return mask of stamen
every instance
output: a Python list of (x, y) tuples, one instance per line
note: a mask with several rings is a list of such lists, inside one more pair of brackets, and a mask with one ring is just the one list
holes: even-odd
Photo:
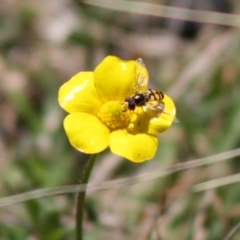
[(130, 120), (130, 116), (129, 111), (126, 111), (125, 106), (121, 103), (118, 101), (108, 101), (101, 106), (97, 114), (98, 118), (106, 125), (111, 129), (123, 128), (127, 126), (129, 124)]

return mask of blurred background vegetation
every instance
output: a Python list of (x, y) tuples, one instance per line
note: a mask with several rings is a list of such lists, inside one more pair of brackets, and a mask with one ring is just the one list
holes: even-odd
[[(81, 70), (92, 70), (107, 54), (116, 55), (124, 59), (143, 58), (151, 77), (151, 87), (158, 88), (172, 97), (176, 103), (179, 122), (166, 132), (160, 135), (158, 152), (153, 160), (140, 164), (135, 164), (115, 156), (108, 151), (101, 155), (92, 175), (92, 181), (100, 186), (102, 182), (123, 177), (132, 177), (142, 173), (150, 173), (172, 165), (238, 148), (240, 144), (240, 34), (238, 27), (234, 27), (240, 20), (224, 26), (225, 20), (222, 14), (218, 17), (224, 25), (204, 24), (206, 11), (224, 12), (230, 14), (240, 14), (240, 6), (238, 0), (197, 0), (193, 1), (177, 0), (159, 0), (144, 2), (158, 4), (162, 6), (175, 6), (192, 9), (199, 9), (202, 13), (202, 22), (179, 21), (150, 14), (136, 14), (136, 4), (144, 11), (142, 1), (131, 6), (131, 1), (123, 2), (132, 13), (104, 8), (108, 1), (94, 1), (103, 7), (89, 5), (77, 0), (40, 1), (24, 0), (2, 0), (0, 8), (0, 198), (37, 189), (75, 184), (79, 182), (83, 167), (89, 157), (78, 152), (71, 147), (65, 135), (62, 124), (65, 113), (58, 105), (57, 98), (59, 87), (72, 76)], [(234, 175), (240, 171), (240, 158), (236, 157), (225, 161), (170, 174), (163, 177), (129, 186), (118, 188), (113, 184), (110, 190), (89, 192), (86, 204), (86, 211), (84, 224), (86, 240), (101, 239), (130, 240), (216, 240), (223, 239), (240, 221), (240, 198), (239, 183), (215, 188), (208, 188), (198, 193), (191, 191), (196, 184), (211, 180)], [(0, 208), (0, 240), (38, 240), (74, 239), (76, 194), (65, 194), (26, 201)], [(240, 239), (240, 233), (233, 238)]]

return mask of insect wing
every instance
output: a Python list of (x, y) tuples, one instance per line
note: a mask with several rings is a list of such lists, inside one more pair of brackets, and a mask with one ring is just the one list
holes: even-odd
[(164, 112), (165, 108), (164, 104), (160, 102), (156, 101), (151, 101), (153, 102), (148, 102), (145, 104), (145, 108), (144, 110), (152, 117), (158, 117)]
[(135, 92), (144, 92), (148, 86), (149, 78), (148, 72), (142, 59), (140, 58), (139, 57), (136, 61), (136, 66), (135, 70), (136, 78)]
[(153, 118), (157, 118), (161, 117), (167, 120), (174, 119), (173, 121), (174, 123), (178, 123), (179, 122), (177, 118), (175, 116), (175, 110), (170, 109), (165, 106), (164, 103), (158, 101), (155, 101), (151, 102), (147, 102), (145, 106), (145, 111)]

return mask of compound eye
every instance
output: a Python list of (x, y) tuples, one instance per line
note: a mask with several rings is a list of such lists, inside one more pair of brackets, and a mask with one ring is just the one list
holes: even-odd
[(132, 101), (130, 102), (128, 102), (128, 106), (129, 110), (135, 110), (136, 106), (134, 102)]
[(128, 109), (131, 110), (135, 110), (136, 106), (136, 104), (133, 98), (129, 97), (128, 96), (125, 100), (125, 102), (127, 106)]

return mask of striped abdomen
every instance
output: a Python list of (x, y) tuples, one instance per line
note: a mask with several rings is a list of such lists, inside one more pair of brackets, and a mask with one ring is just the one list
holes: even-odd
[(155, 89), (147, 89), (145, 93), (146, 98), (146, 102), (149, 101), (160, 101), (164, 99), (164, 94), (162, 92)]

